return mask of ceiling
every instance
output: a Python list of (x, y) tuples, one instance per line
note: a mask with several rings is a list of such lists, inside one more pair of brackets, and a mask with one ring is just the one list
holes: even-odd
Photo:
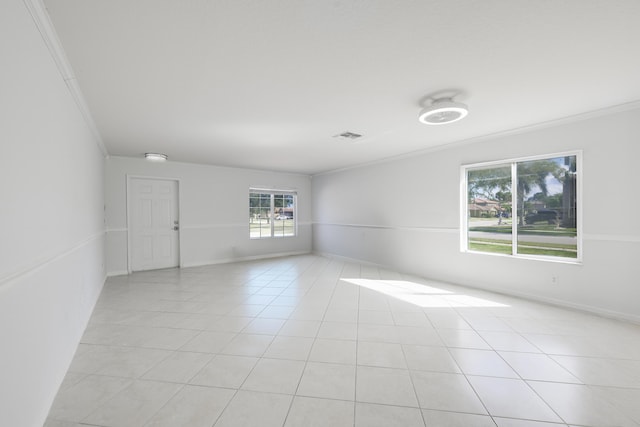
[[(634, 0), (395, 0), (43, 0), (104, 142), (110, 155), (138, 157), (149, 151), (165, 153), (175, 161), (314, 174), (410, 153), (450, 143), (640, 100), (640, 1)], [(416, 120), (422, 106), (432, 96), (455, 95), (455, 100), (469, 104), (469, 117), (445, 126), (426, 126)], [(364, 135), (356, 141), (333, 136), (346, 131)]]

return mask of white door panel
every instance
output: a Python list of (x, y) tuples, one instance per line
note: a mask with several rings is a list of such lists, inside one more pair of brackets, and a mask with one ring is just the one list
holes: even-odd
[(131, 270), (136, 271), (175, 267), (179, 266), (179, 229), (178, 206), (178, 181), (170, 180), (131, 178), (130, 183), (130, 196), (129, 201), (131, 208), (130, 214), (131, 252)]

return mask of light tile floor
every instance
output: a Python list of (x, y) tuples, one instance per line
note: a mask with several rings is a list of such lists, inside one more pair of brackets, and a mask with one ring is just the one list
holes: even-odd
[(533, 427), (566, 426), (640, 426), (640, 326), (578, 312), (427, 280), (396, 272), (311, 255), (233, 264), (146, 272), (108, 279), (74, 359), (50, 411), (45, 427), (98, 426), (184, 426), (193, 427), (260, 426), (402, 427), (423, 426)]

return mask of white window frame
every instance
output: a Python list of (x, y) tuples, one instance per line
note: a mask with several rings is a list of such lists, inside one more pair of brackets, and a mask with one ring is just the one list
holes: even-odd
[[(249, 187), (249, 201), (252, 193), (263, 194), (270, 194), (270, 216), (269, 221), (270, 227), (270, 231), (269, 235), (255, 237), (251, 236), (251, 229), (249, 224), (249, 238), (252, 240), (256, 240), (277, 238), (290, 238), (298, 236), (298, 223), (297, 216), (298, 218), (297, 201), (297, 191), (287, 190), (268, 189), (257, 187)], [(294, 214), (293, 219), (293, 234), (289, 235), (275, 235), (275, 196), (293, 196), (293, 210)]]
[[(494, 161), (461, 165), (460, 172), (460, 185), (461, 189), (460, 196), (461, 205), (460, 216), (460, 250), (464, 253), (523, 259), (528, 259), (571, 264), (582, 264), (582, 253), (583, 249), (582, 238), (583, 234), (582, 227), (583, 210), (582, 205), (583, 181), (582, 176), (583, 172), (582, 149), (564, 152), (554, 153), (507, 159)], [(576, 211), (576, 228), (577, 258), (569, 258), (517, 253), (518, 236), (517, 221), (512, 221), (512, 254), (504, 254), (471, 250), (468, 244), (469, 216), (467, 170), (505, 166), (511, 166), (512, 212), (517, 212), (517, 164), (523, 162), (556, 158), (570, 156), (576, 156)]]

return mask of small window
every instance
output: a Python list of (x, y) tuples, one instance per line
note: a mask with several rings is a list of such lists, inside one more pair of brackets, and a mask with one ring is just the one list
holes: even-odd
[(249, 235), (251, 239), (255, 239), (277, 237), (288, 237), (296, 235), (296, 193), (287, 191), (277, 191), (257, 189), (250, 189), (249, 198)]
[(473, 165), (463, 166), (464, 199), (462, 251), (477, 252), (570, 261), (580, 261), (579, 210), (579, 153), (566, 154)]

